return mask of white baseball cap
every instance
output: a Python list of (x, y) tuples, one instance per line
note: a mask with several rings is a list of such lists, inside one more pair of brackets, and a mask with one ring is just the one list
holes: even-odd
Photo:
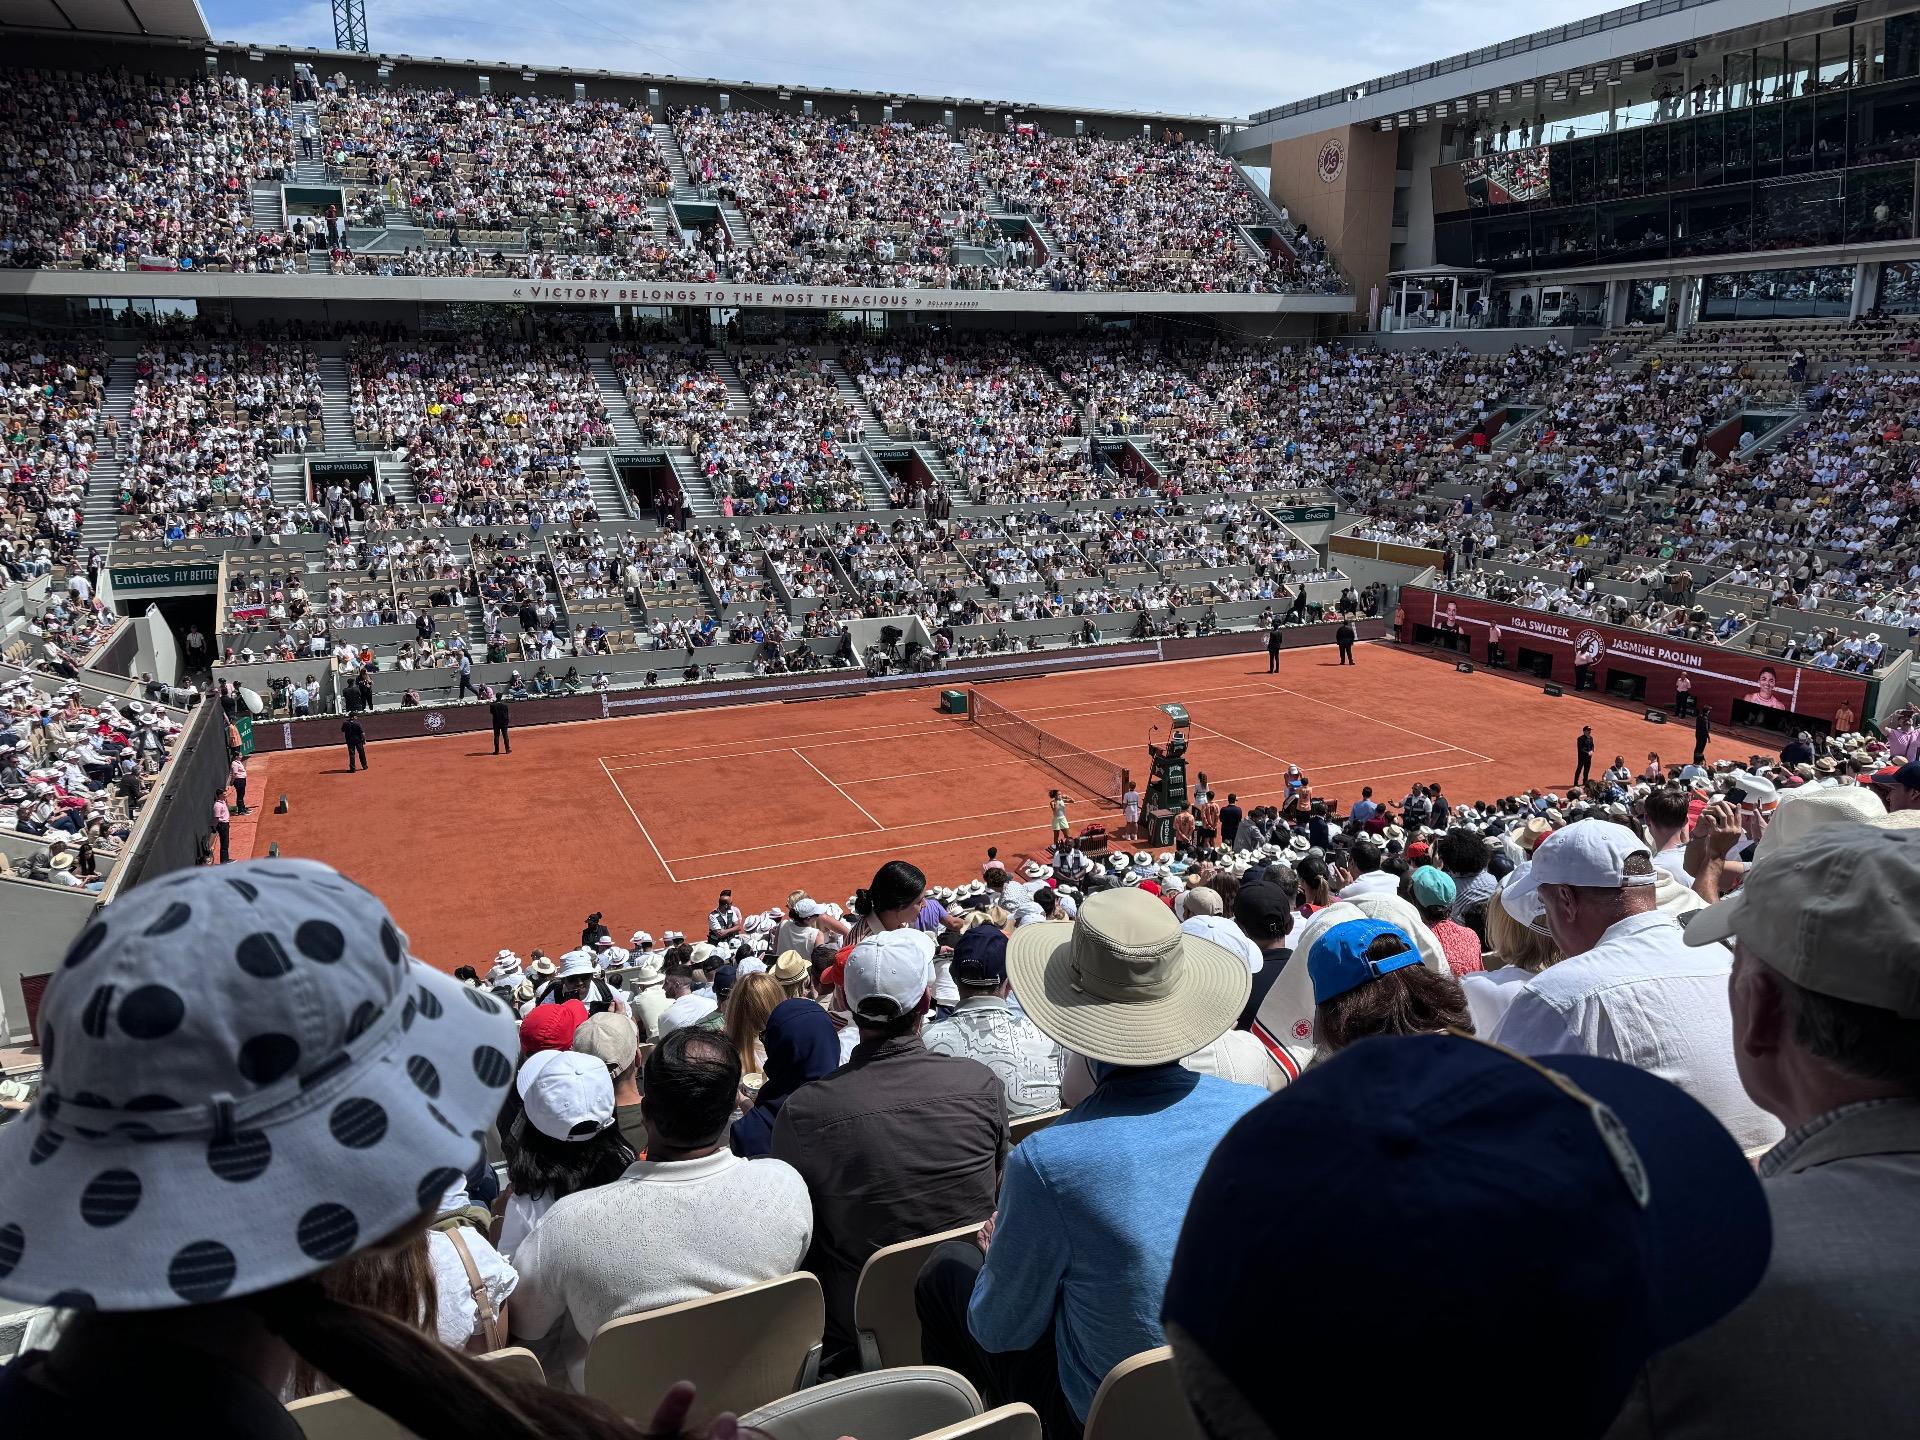
[[(1599, 889), (1615, 889), (1656, 885), (1648, 844), (1624, 826), (1607, 820), (1582, 819), (1554, 832), (1535, 845), (1524, 875), (1517, 870), (1501, 893), (1501, 902), (1517, 919), (1537, 910), (1539, 889), (1549, 884)], [(1647, 860), (1645, 873), (1627, 874), (1627, 861), (1636, 854)]]
[(516, 1084), (529, 1122), (542, 1134), (559, 1141), (591, 1139), (614, 1122), (614, 1097), (611, 1076), (604, 1062), (590, 1054), (566, 1050), (548, 1050), (535, 1053), (520, 1066)]
[(865, 1019), (892, 1020), (916, 1008), (933, 983), (936, 942), (930, 934), (910, 929), (877, 932), (856, 944), (845, 965), (842, 985), (850, 1010)]
[(792, 913), (794, 917), (804, 919), (817, 917), (823, 913), (823, 908), (818, 902), (808, 898), (802, 898), (794, 903), (792, 907)]

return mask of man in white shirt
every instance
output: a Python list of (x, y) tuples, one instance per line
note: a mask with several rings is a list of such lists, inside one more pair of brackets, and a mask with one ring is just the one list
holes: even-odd
[(1667, 870), (1684, 886), (1692, 886), (1693, 878), (1686, 870), (1684, 862), (1690, 822), (1690, 791), (1664, 788), (1655, 788), (1646, 798), (1646, 818), (1653, 864)]
[(1555, 832), (1537, 845), (1527, 870), (1501, 891), (1500, 902), (1522, 923), (1537, 908), (1566, 959), (1537, 975), (1518, 993), (1491, 1039), (1524, 1055), (1586, 1054), (1636, 1065), (1680, 1086), (1716, 1115), (1746, 1150), (1763, 1149), (1781, 1138), (1781, 1124), (1747, 1097), (1735, 1066), (1727, 989), (1732, 955), (1721, 945), (1688, 948), (1678, 922), (1656, 908), (1656, 867), (1646, 844), (1626, 826), (1589, 818)]
[(1339, 891), (1339, 898), (1349, 900), (1367, 895), (1396, 894), (1398, 887), (1398, 878), (1391, 873), (1380, 869), (1381, 853), (1378, 847), (1362, 840), (1354, 845), (1350, 853), (1350, 865), (1354, 878)]
[(675, 1030), (655, 1046), (645, 1063), (641, 1102), (647, 1133), (647, 1155), (612, 1184), (577, 1192), (554, 1203), (516, 1250), (513, 1262), (521, 1277), (510, 1314), (513, 1334), (539, 1352), (550, 1376), (564, 1372), (572, 1389), (583, 1390), (587, 1342), (607, 1321), (773, 1279), (799, 1269), (812, 1239), (812, 1208), (806, 1185), (794, 1168), (774, 1158), (747, 1160), (732, 1154), (726, 1142), (741, 1073), (738, 1056), (723, 1035), (691, 1028)]

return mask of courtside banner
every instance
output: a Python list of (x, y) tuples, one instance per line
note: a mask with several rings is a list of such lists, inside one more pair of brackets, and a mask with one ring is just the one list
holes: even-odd
[(1670, 710), (1675, 704), (1681, 677), (1688, 679), (1695, 706), (1711, 706), (1714, 720), (1740, 724), (1757, 721), (1763, 711), (1784, 712), (1828, 723), (1843, 704), (1858, 717), (1866, 713), (1868, 679), (1741, 650), (1695, 644), (1644, 631), (1625, 629), (1585, 619), (1409, 585), (1400, 591), (1401, 639), (1413, 644), (1456, 633), (1467, 640), (1466, 654), (1477, 663), (1488, 663), (1488, 642), (1497, 635), (1504, 669), (1517, 668), (1522, 650), (1551, 656), (1551, 680), (1573, 691), (1578, 669), (1592, 670), (1598, 691), (1608, 692), (1614, 673), (1644, 678), (1643, 701), (1650, 706)]

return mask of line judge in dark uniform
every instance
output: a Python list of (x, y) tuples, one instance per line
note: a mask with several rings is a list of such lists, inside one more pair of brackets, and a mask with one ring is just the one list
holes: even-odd
[(349, 758), (349, 773), (368, 768), (363, 727), (357, 713), (348, 713), (342, 725), (342, 731)]
[(496, 756), (504, 752), (511, 755), (511, 746), (509, 734), (509, 706), (504, 696), (497, 694), (489, 706), (492, 726), (493, 752)]
[(1267, 674), (1277, 674), (1279, 670), (1279, 657), (1283, 642), (1283, 630), (1280, 622), (1276, 620), (1270, 629), (1266, 645), (1269, 667)]
[(1354, 648), (1357, 638), (1357, 630), (1350, 615), (1342, 619), (1337, 629), (1335, 637), (1339, 655), (1339, 664), (1345, 666), (1355, 665)]

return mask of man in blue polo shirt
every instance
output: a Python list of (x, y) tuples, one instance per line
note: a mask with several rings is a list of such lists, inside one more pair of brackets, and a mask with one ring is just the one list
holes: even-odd
[(1184, 1070), (1178, 1060), (1214, 1041), (1233, 1024), (1250, 991), (1249, 967), (1239, 956), (1207, 940), (1183, 933), (1166, 905), (1137, 888), (1121, 888), (1092, 894), (1075, 922), (1036, 922), (1020, 927), (1009, 943), (1007, 965), (1023, 1009), (1045, 1035), (1095, 1062), (1096, 1089), (1062, 1118), (1024, 1141), (1009, 1154), (997, 1210), (974, 1241), (948, 1242), (932, 1253), (915, 1291), (925, 1362), (959, 1370), (996, 1405), (1023, 1401), (1037, 1409), (1049, 1440), (1077, 1440), (1099, 1382), (1118, 1361), (1164, 1343), (1158, 1312), (1186, 1203), (1215, 1144), (1266, 1092)]

